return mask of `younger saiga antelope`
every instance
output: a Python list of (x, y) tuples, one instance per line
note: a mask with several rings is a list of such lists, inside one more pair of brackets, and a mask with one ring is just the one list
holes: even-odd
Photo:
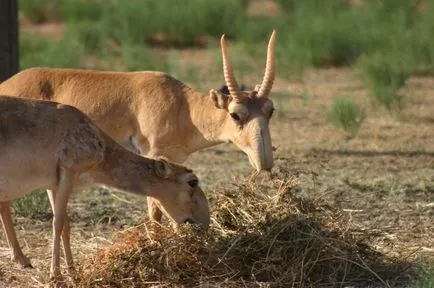
[[(273, 165), (273, 154), (269, 126), (269, 122), (274, 110), (273, 103), (269, 97), (275, 76), (275, 67), (274, 50), (277, 32), (273, 31), (268, 44), (266, 67), (263, 80), (254, 91), (246, 92), (241, 90), (234, 76), (227, 50), (227, 45), (224, 34), (221, 39), (224, 79), (231, 95), (227, 95), (211, 89), (208, 96), (163, 73), (150, 71), (134, 72), (110, 72), (67, 69), (34, 68), (22, 71), (0, 85), (0, 94), (49, 100), (74, 106), (87, 114), (93, 122), (117, 142), (131, 150), (150, 157), (163, 156), (177, 163), (183, 163), (191, 153), (224, 142), (231, 142), (247, 154), (251, 164), (257, 170), (270, 170)], [(162, 214), (158, 207), (158, 202), (148, 198), (148, 210), (151, 219), (160, 221)]]
[(33, 190), (40, 188), (50, 189), (50, 201), (54, 212), (52, 260), (50, 273), (52, 277), (60, 276), (60, 239), (62, 235), (67, 266), (71, 268), (73, 263), (69, 241), (69, 227), (66, 212), (68, 199), (71, 192), (92, 184), (103, 185), (135, 194), (153, 197), (158, 200), (164, 213), (178, 223), (191, 222), (199, 224), (204, 228), (209, 227), (210, 215), (207, 199), (198, 185), (198, 180), (191, 170), (179, 165), (169, 163), (163, 160), (154, 160), (145, 158), (127, 150), (115, 142), (93, 124), (89, 118), (72, 106), (45, 101), (28, 100), (12, 97), (0, 96), (0, 215), (11, 251), (12, 259), (26, 266), (30, 266), (29, 260), (21, 251), (13, 226), (10, 209), (10, 201), (23, 196)]

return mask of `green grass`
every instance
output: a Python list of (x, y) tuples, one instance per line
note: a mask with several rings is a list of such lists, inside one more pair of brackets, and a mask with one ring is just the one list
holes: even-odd
[[(353, 7), (345, 0), (331, 0), (326, 2), (319, 0), (277, 0), (281, 10), (276, 16), (248, 16), (246, 7), (252, 0), (224, 1), (200, 0), (172, 1), (110, 0), (28, 0), (20, 2), (20, 12), (26, 19), (36, 23), (51, 21), (66, 21), (66, 35), (61, 41), (22, 37), (23, 67), (38, 66), (90, 67), (95, 68), (130, 70), (145, 69), (159, 69), (169, 72), (178, 70), (167, 63), (170, 59), (154, 58), (146, 46), (158, 36), (170, 47), (198, 46), (198, 41), (204, 41), (212, 48), (218, 45), (218, 39), (223, 32), (232, 40), (236, 40), (242, 48), (232, 54), (234, 61), (245, 61), (238, 55), (246, 53), (253, 63), (241, 64), (249, 71), (263, 65), (267, 41), (273, 28), (278, 32), (276, 52), (278, 76), (284, 78), (302, 78), (304, 68), (310, 66), (324, 67), (335, 66), (345, 66), (362, 63), (363, 76), (375, 98), (388, 108), (398, 107), (402, 104), (396, 92), (402, 86), (401, 82), (415, 71), (434, 74), (434, 38), (429, 36), (434, 33), (434, 4), (428, 5), (421, 15), (415, 8), (414, 1), (400, 0), (367, 0), (361, 7)], [(87, 57), (95, 57), (97, 64), (90, 65), (85, 63)], [(189, 68), (190, 78), (197, 78), (194, 68)]]
[(26, 0), (21, 7), (21, 11), (27, 19), (36, 23), (49, 21), (57, 17), (62, 19), (68, 23), (86, 22), (96, 25), (98, 33), (104, 38), (109, 38), (118, 43), (127, 43), (143, 44), (145, 39), (159, 33), (175, 42), (193, 42), (197, 36), (209, 35), (214, 36), (225, 32), (229, 37), (234, 37), (245, 20), (245, 8), (248, 1), (244, 0), (240, 1), (226, 0), (215, 1), (203, 0), (194, 0), (176, 1), (166, 0), (152, 1), (130, 0), (126, 1), (114, 0), (110, 1), (92, 0), (88, 1), (82, 0), (64, 0), (60, 1), (48, 0)]
[[(355, 42), (354, 39), (358, 40), (358, 37), (353, 37), (357, 31), (353, 25), (357, 23), (348, 19), (349, 13), (345, 10), (335, 10), (333, 5), (326, 5), (322, 4), (317, 1), (303, 1), (303, 3), (297, 4), (292, 15), (292, 20), (288, 23), (293, 27), (288, 33), (282, 35), (282, 41), (288, 48), (288, 57), (294, 61), (316, 66), (340, 65), (350, 63), (353, 58), (357, 56), (360, 43)], [(350, 29), (354, 33), (349, 33)], [(308, 24), (306, 19), (309, 19)]]
[[(21, 67), (25, 68), (34, 66), (69, 67), (79, 67), (124, 70), (160, 70), (169, 72), (168, 58), (156, 57), (146, 48), (146, 43), (154, 39), (155, 35), (160, 35), (168, 45), (181, 46), (196, 45), (199, 38), (209, 36), (219, 36), (223, 33), (227, 34), (229, 38), (234, 38), (245, 20), (246, 0), (235, 1), (229, 0), (216, 1), (200, 0), (190, 0), (178, 2), (168, 0), (150, 1), (128, 0), (130, 1), (70, 0), (55, 1), (51, 0), (26, 0), (20, 11), (27, 19), (36, 23), (41, 23), (57, 18), (63, 19), (66, 23), (65, 35), (62, 40), (56, 40), (28, 35), (21, 35)], [(186, 73), (194, 78), (194, 68), (190, 68)], [(50, 15), (45, 15), (48, 6), (54, 8), (49, 11)], [(94, 61), (87, 61), (90, 57)]]
[(12, 202), (12, 204), (14, 211), (17, 216), (26, 217), (32, 217), (30, 218), (38, 217), (49, 212), (51, 208), (50, 205), (46, 190), (42, 189), (38, 189), (27, 195)]
[(425, 10), (416, 24), (412, 34), (414, 49), (414, 53), (417, 60), (418, 68), (419, 72), (432, 75), (434, 74), (434, 37), (431, 36), (434, 35), (434, 22), (432, 16), (434, 12), (434, 4), (432, 1)]
[(20, 65), (21, 69), (37, 66), (58, 67), (75, 67), (79, 66), (81, 55), (82, 57), (82, 45), (78, 42), (76, 38), (72, 38), (59, 40), (55, 40), (44, 38), (40, 36), (34, 36), (27, 34), (22, 34), (20, 37)]
[(431, 39), (431, 27), (434, 27), (434, 21), (428, 12), (426, 17), (420, 17), (413, 4), (405, 0), (397, 0), (367, 1), (360, 7), (351, 7), (347, 1), (341, 0), (324, 1), (316, 0), (295, 1), (291, 0), (279, 0), (278, 2), (284, 12), (276, 16), (249, 19), (239, 32), (239, 37), (251, 47), (250, 51), (255, 58), (260, 59), (259, 55), (254, 55), (254, 51), (263, 51), (266, 46), (261, 44), (268, 39), (271, 29), (276, 28), (278, 32), (278, 40), (276, 50), (278, 69), (278, 74), (282, 77), (290, 77), (294, 70), (300, 71), (309, 66), (323, 67), (338, 66), (349, 66), (358, 62), (363, 55), (371, 55), (380, 51), (384, 53), (391, 50), (398, 51), (404, 51), (413, 57), (417, 49), (422, 50), (425, 57), (419, 57), (416, 64), (430, 62), (425, 60), (434, 58), (434, 45), (427, 45)]
[(364, 80), (368, 88), (375, 104), (379, 104), (383, 106), (387, 109), (396, 111), (402, 108), (404, 103), (403, 95), (399, 93), (399, 89), (403, 87), (406, 81), (412, 74), (414, 70), (414, 62), (411, 54), (403, 52), (401, 51), (390, 51), (385, 53), (379, 52), (362, 57), (359, 62), (359, 66), (363, 80)]
[(415, 288), (434, 288), (434, 267), (431, 265), (427, 265), (423, 267), (418, 279), (415, 280), (412, 287)]
[[(102, 0), (57, 0), (59, 4), (57, 7), (57, 13), (61, 18), (67, 22), (73, 22), (90, 21), (97, 22), (101, 20), (109, 7), (111, 7), (115, 5), (119, 6), (119, 1), (113, 0), (108, 1)], [(30, 2), (39, 0), (25, 0)], [(44, 0), (47, 1), (57, 1), (55, 0)]]
[(19, 9), (21, 13), (25, 15), (26, 19), (34, 23), (42, 23), (50, 21), (54, 21), (59, 19), (59, 15), (57, 13), (58, 5), (58, 1), (48, 0), (23, 0), (19, 2)]
[(414, 12), (405, 1), (368, 1), (364, 6), (357, 8), (352, 8), (345, 3), (348, 1), (335, 0), (327, 3), (318, 0), (294, 1), (293, 11), (288, 17), (288, 24), (282, 41), (287, 49), (288, 56), (295, 61), (302, 62), (316, 66), (336, 66), (352, 64), (363, 54), (372, 52), (395, 44), (397, 38), (413, 25)]
[(119, 47), (120, 52), (118, 56), (121, 60), (121, 65), (120, 69), (126, 71), (154, 70), (159, 71), (164, 71), (168, 72), (168, 67), (167, 59), (163, 58), (158, 58), (150, 53), (148, 49), (144, 47), (137, 45), (123, 45)]
[[(88, 29), (89, 34), (83, 33), (79, 33), (73, 30), (67, 30), (65, 35), (62, 39), (57, 40), (26, 34), (20, 35), (20, 67), (23, 69), (37, 66), (48, 67), (83, 68), (108, 69), (113, 69), (125, 71), (146, 70), (154, 70), (167, 71), (168, 66), (165, 59), (161, 59), (156, 57), (150, 53), (147, 47), (133, 44), (125, 45), (118, 45), (109, 41), (105, 41), (100, 38), (93, 38), (93, 31)], [(93, 63), (87, 59), (93, 56), (97, 59), (96, 63)]]
[(328, 117), (329, 121), (335, 126), (343, 130), (351, 135), (355, 135), (360, 127), (364, 119), (364, 111), (354, 100), (340, 96), (334, 97), (330, 109), (329, 107)]
[(66, 30), (66, 38), (71, 40), (74, 39), (83, 46), (83, 48), (87, 54), (93, 55), (97, 55), (101, 57), (106, 56), (110, 53), (110, 47), (107, 42), (107, 38), (101, 32), (102, 28), (100, 23), (87, 20), (83, 20), (76, 22), (68, 23)]

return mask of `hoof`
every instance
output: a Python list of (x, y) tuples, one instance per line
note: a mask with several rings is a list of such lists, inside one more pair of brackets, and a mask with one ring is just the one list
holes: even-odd
[(68, 273), (70, 276), (74, 276), (76, 272), (75, 267), (76, 266), (72, 265), (67, 268)]
[(26, 256), (22, 255), (17, 255), (19, 256), (12, 256), (12, 261), (19, 264), (20, 265), (24, 268), (33, 268), (33, 267), (30, 261)]
[(50, 281), (48, 285), (48, 287), (53, 288), (64, 288), (68, 287), (67, 283), (66, 282), (60, 274), (56, 276), (50, 276)]

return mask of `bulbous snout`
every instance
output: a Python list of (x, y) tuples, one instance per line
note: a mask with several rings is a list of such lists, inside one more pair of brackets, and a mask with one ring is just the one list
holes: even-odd
[(197, 187), (194, 192), (192, 197), (193, 207), (192, 216), (189, 220), (194, 224), (198, 224), (205, 230), (209, 228), (210, 222), (210, 214), (209, 203), (204, 193), (200, 187)]
[[(273, 166), (273, 159), (266, 161), (259, 161), (261, 160), (254, 161), (250, 155), (249, 156), (249, 161), (251, 165), (257, 172), (266, 171), (270, 172)], [(253, 152), (252, 153), (253, 155)]]
[(198, 186), (192, 191), (184, 191), (179, 193), (175, 198), (173, 193), (168, 193), (169, 197), (165, 198), (155, 199), (154, 202), (163, 213), (176, 224), (175, 226), (186, 224), (198, 224), (203, 230), (207, 230), (210, 224), (210, 212), (208, 200), (200, 187)]
[(258, 172), (263, 170), (268, 171), (272, 170), (273, 164), (273, 149), (268, 124), (265, 119), (258, 119), (253, 124), (250, 130), (249, 136), (250, 140), (250, 146), (246, 152), (248, 154), (250, 163)]

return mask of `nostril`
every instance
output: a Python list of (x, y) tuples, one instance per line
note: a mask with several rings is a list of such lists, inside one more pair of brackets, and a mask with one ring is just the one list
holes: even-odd
[(194, 224), (194, 220), (190, 218), (188, 218), (184, 220), (184, 224)]

